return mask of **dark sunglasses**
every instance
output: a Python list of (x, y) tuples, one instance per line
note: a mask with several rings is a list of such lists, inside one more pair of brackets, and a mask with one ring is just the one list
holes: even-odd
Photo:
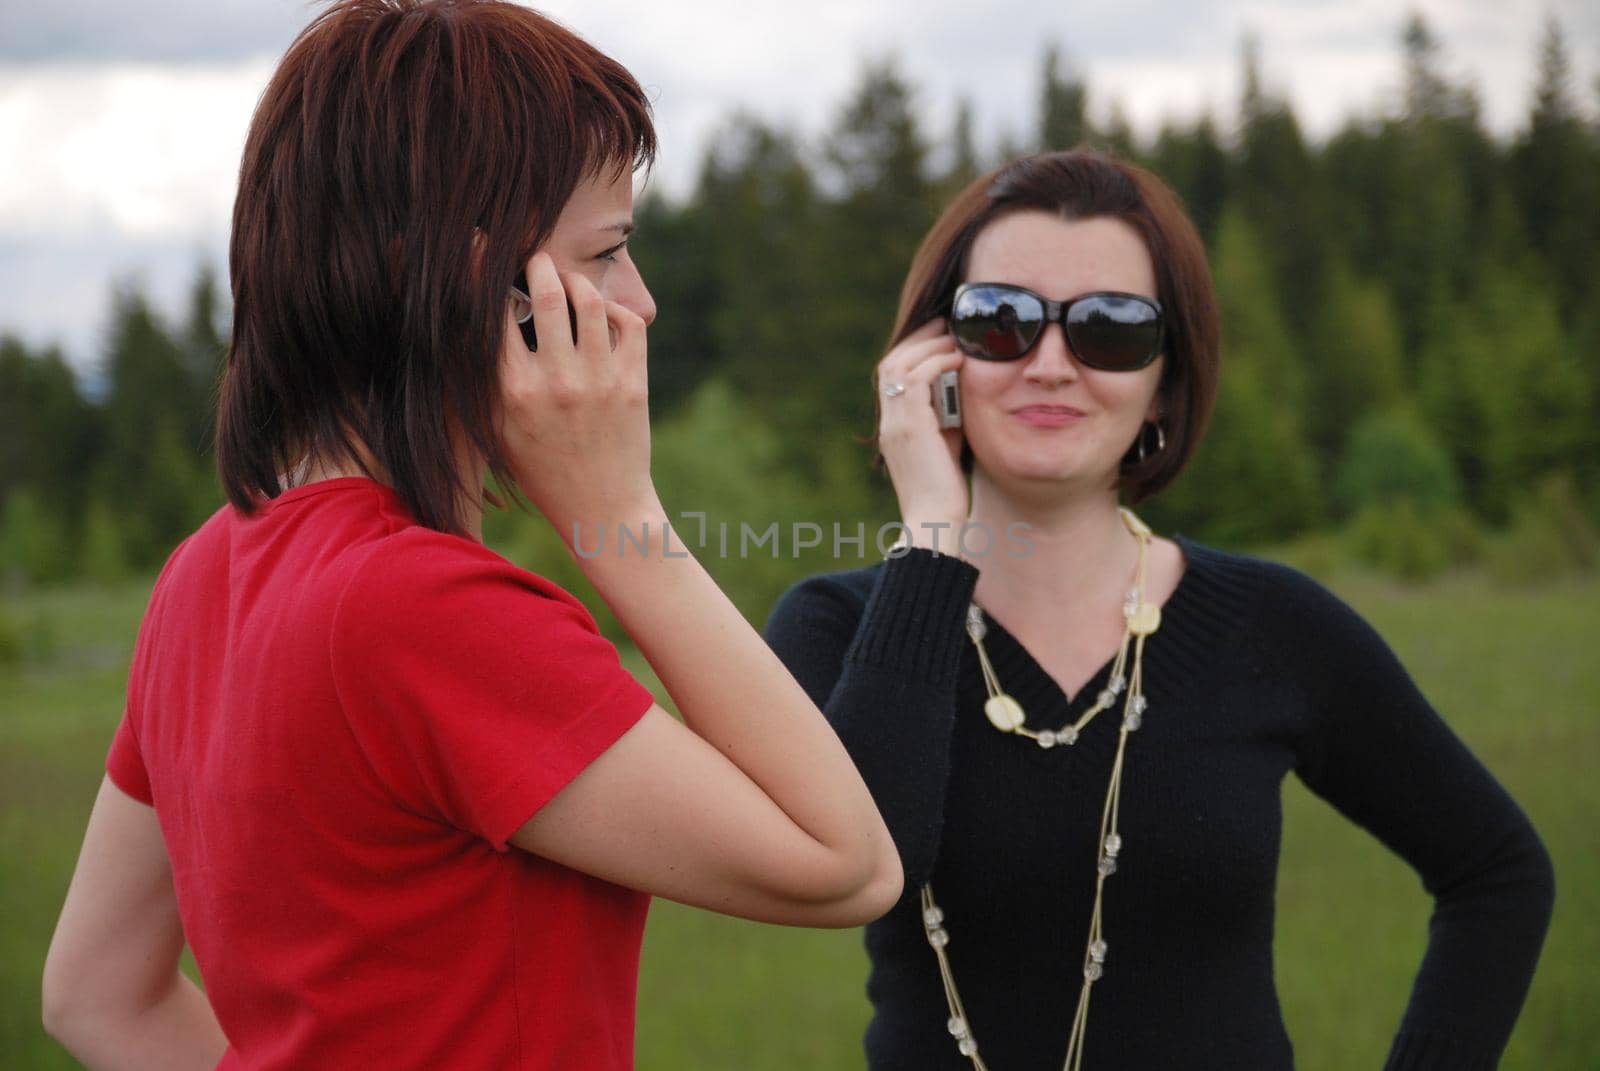
[(1052, 301), (1022, 287), (1008, 284), (975, 282), (961, 285), (955, 293), (948, 322), (950, 332), (960, 349), (969, 356), (987, 361), (1010, 361), (1022, 358), (1037, 344), (1050, 322), (1061, 323), (1073, 355), (1083, 365), (1105, 371), (1133, 371), (1146, 367), (1159, 355), (1163, 339), (1163, 312), (1158, 302), (1138, 295), (1116, 292), (1095, 292), (1064, 302)]

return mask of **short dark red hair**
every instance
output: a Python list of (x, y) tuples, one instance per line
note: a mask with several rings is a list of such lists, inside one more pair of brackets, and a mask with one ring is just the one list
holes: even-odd
[(1134, 504), (1169, 484), (1191, 457), (1207, 426), (1216, 397), (1219, 359), (1219, 321), (1217, 301), (1202, 240), (1172, 190), (1151, 172), (1100, 152), (1080, 148), (1023, 157), (974, 180), (952, 200), (921, 243), (904, 283), (891, 340), (891, 347), (929, 321), (947, 316), (978, 234), (1002, 215), (1037, 210), (1074, 220), (1108, 216), (1128, 223), (1141, 235), (1150, 254), (1167, 323), (1164, 365), (1160, 390), (1166, 446), (1140, 462), (1134, 454), (1125, 459), (1117, 485)]
[(305, 459), (361, 461), (357, 446), (366, 448), (421, 524), (460, 532), (465, 494), (457, 457), (463, 446), (477, 453), (501, 482), (511, 487), (493, 424), (507, 287), (533, 251), (545, 242), (577, 184), (588, 177), (627, 174), (653, 161), (656, 144), (648, 100), (628, 71), (569, 31), (525, 7), (493, 0), (339, 0), (316, 17), (289, 47), (255, 110), (241, 165), (230, 252), (234, 316), (227, 366), (220, 390), (217, 453), (221, 478), (231, 503), (247, 512), (280, 492), (280, 476)]

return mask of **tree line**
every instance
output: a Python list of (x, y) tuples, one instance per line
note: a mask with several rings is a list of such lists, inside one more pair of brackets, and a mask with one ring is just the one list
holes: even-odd
[[(971, 105), (961, 104), (950, 129), (930, 132), (919, 118), (916, 90), (890, 61), (869, 62), (825, 133), (812, 140), (753, 115), (732, 115), (706, 149), (695, 187), (679, 200), (649, 193), (639, 202), (634, 255), (662, 310), (650, 338), (657, 477), (670, 504), (718, 524), (892, 520), (893, 496), (861, 442), (874, 421), (870, 373), (885, 344), (901, 282), (917, 243), (951, 193), (987, 168), (1022, 152), (1088, 143), (1148, 165), (1176, 188), (1207, 242), (1223, 308), (1223, 385), (1212, 430), (1189, 472), (1144, 511), (1161, 528), (1232, 546), (1268, 545), (1335, 530), (1368, 559), (1417, 575), (1475, 556), (1500, 537), (1505, 560), (1593, 562), (1600, 495), (1600, 85), (1576, 87), (1562, 27), (1547, 21), (1525, 122), (1508, 138), (1489, 134), (1474, 90), (1448, 76), (1439, 42), (1421, 16), (1411, 15), (1399, 36), (1403, 91), (1383, 115), (1352, 117), (1320, 145), (1307, 138), (1288, 101), (1264, 82), (1255, 46), (1242, 49), (1243, 91), (1236, 116), (1170, 123), (1143, 140), (1121, 118), (1091, 119), (1088, 86), (1053, 47), (1042, 57), (1035, 128), (980, 147)], [(199, 271), (184, 323), (164, 323), (136, 287), (117, 292), (93, 398), (62, 353), (0, 338), (0, 563), (10, 584), (146, 573), (221, 501), (210, 454), (212, 396), (225, 351), (227, 304), (210, 269)], [(490, 540), (563, 578), (571, 564), (534, 519), (514, 512), (490, 519)], [(713, 561), (754, 614), (798, 570), (786, 546), (778, 559)]]

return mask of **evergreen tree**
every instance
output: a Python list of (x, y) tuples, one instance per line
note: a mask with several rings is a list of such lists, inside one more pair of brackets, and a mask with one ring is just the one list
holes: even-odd
[(1401, 319), (1407, 354), (1421, 352), (1429, 324), (1443, 307), (1470, 286), (1480, 237), (1473, 229), (1474, 179), (1487, 186), (1478, 149), (1484, 141), (1475, 100), (1470, 91), (1453, 86), (1441, 71), (1440, 46), (1420, 13), (1410, 16), (1402, 33), (1405, 76), (1404, 109), (1397, 121), (1386, 124), (1382, 134), (1386, 166), (1375, 191), (1382, 198), (1375, 263), (1382, 266)]
[(1162, 126), (1153, 149), (1151, 167), (1178, 193), (1197, 229), (1209, 247), (1215, 242), (1217, 223), (1228, 195), (1229, 159), (1217, 136), (1214, 120), (1208, 115), (1199, 119), (1191, 129), (1185, 130), (1169, 123)]
[(1295, 353), (1288, 327), (1279, 309), (1274, 273), (1263, 257), (1253, 229), (1240, 213), (1230, 209), (1222, 218), (1213, 262), (1224, 330), (1222, 367), (1216, 411), (1208, 435), (1185, 474), (1154, 503), (1150, 517), (1165, 528), (1187, 531), (1237, 548), (1278, 540), (1303, 532), (1320, 519), (1322, 498), (1316, 462), (1303, 431), (1304, 370)]
[(1053, 42), (1047, 49), (1043, 61), (1041, 76), (1039, 134), (1038, 143), (1040, 151), (1069, 149), (1092, 139), (1093, 134), (1087, 118), (1088, 88), (1083, 78), (1070, 68), (1063, 74), (1061, 52)]
[(1404, 114), (1413, 120), (1428, 119), (1439, 121), (1468, 118), (1476, 113), (1476, 105), (1470, 93), (1452, 84), (1442, 71), (1442, 46), (1421, 12), (1413, 11), (1408, 16), (1401, 34), (1404, 57)]
[(1331, 472), (1345, 450), (1347, 436), (1364, 415), (1398, 408), (1405, 397), (1402, 347), (1394, 310), (1385, 290), (1371, 280), (1361, 279), (1342, 263), (1330, 269), (1323, 298), (1313, 311), (1311, 329), (1305, 341), (1309, 404), (1304, 407), (1307, 434), (1324, 472)]
[(1297, 333), (1308, 331), (1310, 316), (1319, 301), (1322, 276), (1329, 249), (1322, 222), (1318, 175), (1297, 121), (1286, 99), (1265, 89), (1260, 69), (1258, 45), (1253, 38), (1247, 38), (1242, 48), (1244, 92), (1241, 101), (1241, 129), (1237, 171), (1233, 188), (1237, 203), (1262, 238), (1262, 252), (1267, 255), (1282, 284), (1283, 309)]
[(202, 263), (191, 286), (187, 319), (178, 336), (180, 358), (190, 384), (185, 401), (190, 414), (184, 428), (185, 437), (199, 445), (208, 457), (213, 453), (216, 392), (224, 365), (227, 341), (222, 332), (221, 322), (224, 317), (224, 300), (219, 291), (216, 273), (209, 263)]
[(823, 236), (827, 286), (818, 305), (809, 310), (810, 340), (816, 349), (811, 362), (817, 390), (810, 393), (822, 412), (836, 412), (843, 424), (859, 436), (871, 430), (874, 410), (870, 384), (871, 369), (884, 350), (902, 282), (918, 243), (935, 217), (935, 190), (925, 174), (928, 149), (916, 122), (912, 90), (889, 61), (867, 65), (858, 84), (826, 137), (823, 151), (839, 198), (828, 205)]
[(1145, 162), (1130, 121), (1120, 100), (1113, 100), (1104, 130), (1099, 133), (1095, 140), (1100, 145), (1118, 157), (1138, 163)]
[(1511, 153), (1511, 173), (1527, 234), (1538, 249), (1560, 297), (1564, 314), (1573, 315), (1584, 297), (1600, 251), (1600, 200), (1596, 196), (1596, 171), (1600, 166), (1600, 157), (1571, 97), (1571, 67), (1560, 23), (1552, 16), (1547, 20), (1538, 63), (1539, 76), (1527, 128), (1520, 135)]
[(104, 365), (107, 394), (104, 407), (105, 445), (95, 476), (96, 493), (104, 496), (123, 527), (132, 564), (143, 567), (157, 565), (203, 514), (199, 504), (209, 468), (205, 455), (205, 439), (195, 435), (195, 409), (205, 410), (178, 339), (168, 332), (138, 288), (123, 288), (114, 298), (110, 342)]
[(717, 282), (713, 264), (719, 226), (716, 215), (699, 200), (679, 209), (654, 191), (642, 198), (634, 213), (638, 229), (628, 250), (657, 304), (658, 316), (649, 333), (650, 396), (653, 420), (669, 415), (715, 367), (721, 353), (712, 341), (711, 323), (717, 304)]
[[(791, 434), (786, 440), (802, 444), (800, 430), (822, 402), (816, 376), (820, 356), (812, 324), (828, 299), (818, 288), (823, 280), (818, 232), (823, 220), (821, 203), (793, 137), (746, 116), (735, 120), (716, 140), (716, 148), (708, 154), (691, 211), (703, 221), (689, 226), (704, 229), (705, 332), (713, 358), (698, 363), (703, 373), (715, 368), (727, 376), (737, 393), (749, 398)], [(690, 265), (676, 265), (674, 274), (693, 274)]]
[(974, 119), (971, 101), (963, 97), (958, 103), (950, 137), (950, 164), (937, 183), (938, 199), (941, 203), (946, 202), (978, 176), (983, 170), (975, 140), (973, 128)]
[(1438, 321), (1423, 359), (1420, 398), (1425, 416), (1454, 460), (1470, 504), (1482, 515), (1496, 522), (1504, 520), (1517, 499), (1531, 490), (1541, 474), (1559, 470), (1578, 471), (1599, 445), (1591, 400), (1594, 395), (1592, 358), (1576, 352), (1561, 327), (1554, 299), (1533, 281), (1508, 274), (1486, 274), (1468, 297)]
[(76, 374), (59, 351), (53, 348), (36, 354), (14, 337), (0, 337), (0, 502), (17, 489), (30, 487), (46, 507), (71, 526), (81, 513), (81, 504), (88, 487), (88, 473), (100, 451), (100, 421), (92, 406), (84, 399)]

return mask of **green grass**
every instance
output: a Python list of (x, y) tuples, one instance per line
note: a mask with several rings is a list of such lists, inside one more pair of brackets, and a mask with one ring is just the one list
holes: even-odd
[[(1556, 860), (1559, 888), (1553, 931), (1503, 1068), (1549, 1071), (1591, 1071), (1600, 1052), (1600, 971), (1600, 841), (1593, 829), (1600, 807), (1600, 662), (1591, 655), (1600, 634), (1600, 578), (1537, 589), (1504, 590), (1472, 575), (1410, 589), (1358, 575), (1342, 575), (1332, 585), (1379, 627), (1451, 723), (1529, 812)], [(116, 721), (133, 634), (148, 587), (132, 585), (115, 589), (75, 588), (10, 599), (0, 609), (23, 634), (21, 665), (0, 670), (0, 949), (0, 1069), (75, 1067), (38, 1027), (38, 974)], [(862, 993), (866, 966), (857, 932), (800, 931), (738, 922), (657, 901), (647, 933), (640, 982), (638, 1061), (642, 1070), (858, 1068), (867, 1007)], [(1429, 902), (1411, 871), (1291, 780), (1287, 789), (1276, 967), (1285, 1012), (1302, 1071), (1331, 1071), (1380, 1066), (1425, 942)]]

